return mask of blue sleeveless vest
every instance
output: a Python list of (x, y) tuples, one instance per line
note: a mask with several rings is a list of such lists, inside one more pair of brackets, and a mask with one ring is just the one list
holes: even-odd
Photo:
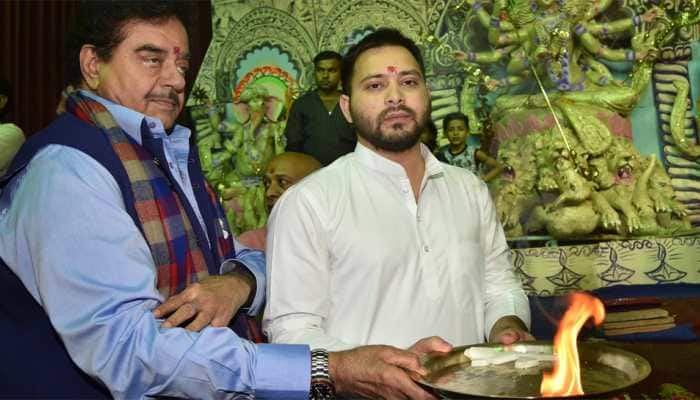
[[(80, 370), (73, 362), (45, 312), (25, 288), (19, 279), (0, 258), (0, 397), (83, 398), (110, 398), (110, 393), (103, 385)], [(45, 129), (30, 137), (13, 160), (5, 176), (0, 177), (0, 190), (29, 163), (35, 154), (47, 145), (58, 144), (72, 147), (85, 153), (97, 161), (109, 171), (119, 185), (127, 211), (138, 228), (143, 231), (134, 206), (134, 200), (128, 177), (121, 162), (113, 150), (107, 138), (96, 128), (69, 114), (64, 114)], [(190, 153), (189, 172), (197, 202), (204, 220), (209, 238), (217, 238), (216, 228), (211, 221), (216, 221), (217, 213), (213, 208), (204, 189), (204, 177), (200, 165), (196, 148), (192, 147)], [(219, 262), (213, 242), (211, 247), (201, 246), (210, 275), (218, 274)], [(233, 322), (232, 328), (242, 337), (246, 337), (246, 325), (243, 313), (239, 313)], [(199, 223), (192, 223), (198, 241), (205, 244), (208, 239)], [(189, 202), (184, 200), (186, 211), (191, 221), (198, 221)], [(154, 154), (154, 159), (163, 160), (160, 165), (167, 165), (162, 149), (159, 154)], [(182, 200), (186, 198), (179, 187), (173, 187)], [(165, 173), (170, 175), (169, 170), (165, 169)]]

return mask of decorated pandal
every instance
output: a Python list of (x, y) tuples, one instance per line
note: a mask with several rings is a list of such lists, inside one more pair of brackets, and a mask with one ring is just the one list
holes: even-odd
[[(608, 22), (596, 22), (609, 3), (592, 7), (590, 2), (582, 1), (542, 4), (516, 1), (505, 20), (497, 2), (492, 7), (490, 20), (488, 41), (494, 49), (478, 53), (457, 51), (459, 59), (486, 62), (505, 61), (505, 77), (497, 81), (485, 75), (479, 77), (482, 84), (494, 86), (495, 101), (487, 117), (492, 128), (491, 151), (509, 166), (507, 173), (495, 182), (492, 189), (497, 209), (508, 235), (546, 234), (556, 238), (583, 238), (604, 235), (623, 238), (633, 236), (667, 236), (690, 233), (691, 227), (684, 204), (678, 200), (670, 178), (654, 153), (643, 157), (635, 147), (629, 116), (648, 86), (659, 51), (673, 36), (668, 33), (692, 21), (690, 11), (669, 17), (653, 5), (640, 16)], [(632, 26), (642, 22), (647, 25), (631, 38), (632, 49), (606, 49), (595, 33), (631, 32)], [(617, 81), (603, 62), (626, 60), (635, 62), (626, 81)], [(685, 125), (686, 97), (673, 104), (681, 110), (671, 110), (671, 131)], [(537, 84), (514, 95), (498, 86), (519, 84), (528, 79)], [(676, 94), (687, 96), (687, 81), (678, 77), (680, 91)], [(676, 140), (677, 133), (672, 144), (687, 142), (685, 138)], [(485, 13), (482, 7), (476, 7), (476, 13)], [(698, 11), (695, 7), (692, 16), (698, 19)]]
[[(625, 287), (624, 298), (643, 297), (674, 284), (700, 284), (700, 141), (700, 5), (694, 0), (645, 1), (631, 0), (468, 0), (341, 2), (323, 0), (313, 9), (242, 5), (241, 16), (234, 16), (239, 5), (223, 1), (215, 10), (214, 25), (225, 31), (216, 34), (188, 104), (196, 124), (200, 156), (207, 177), (224, 201), (231, 226), (238, 233), (265, 225), (266, 217), (261, 180), (267, 160), (284, 149), (284, 118), (293, 98), (310, 86), (313, 67), (308, 61), (320, 50), (343, 50), (375, 27), (393, 25), (421, 44), (432, 94), (432, 119), (440, 128), (443, 117), (458, 110), (468, 116), (470, 131), (490, 154), (509, 167), (489, 186), (511, 247), (513, 264), (535, 306), (579, 290), (606, 293), (614, 301), (619, 295), (606, 292)], [(654, 385), (674, 381), (662, 371), (692, 364), (698, 348), (666, 343), (668, 351), (658, 352), (640, 345), (631, 349), (579, 342), (583, 394), (612, 392), (639, 382), (654, 368)], [(495, 394), (492, 389), (513, 387), (514, 378), (498, 368), (471, 369), (460, 378), (473, 380), (471, 387), (484, 387), (484, 392), (461, 392), (444, 386), (467, 361), (462, 345), (445, 358), (426, 364), (437, 374), (422, 384), (440, 389), (447, 398), (461, 398), (464, 393), (500, 398), (526, 398), (581, 394), (579, 389), (572, 392), (540, 392), (541, 378), (516, 373), (525, 383), (514, 392)], [(525, 353), (555, 353), (552, 341), (523, 345)], [(657, 357), (650, 365), (636, 350)], [(686, 297), (700, 298), (693, 286)], [(666, 355), (677, 358), (678, 363), (666, 363)], [(688, 322), (687, 338), (696, 336)], [(544, 313), (533, 307), (533, 318)], [(675, 376), (687, 371), (676, 368)], [(670, 315), (654, 317), (666, 321)]]
[[(307, 18), (293, 10), (249, 7), (235, 25), (227, 25), (233, 18), (225, 13), (214, 17), (215, 26), (230, 30), (217, 35), (188, 104), (196, 123), (200, 156), (208, 178), (223, 199), (231, 225), (237, 233), (265, 225), (267, 214), (263, 199), (262, 175), (267, 160), (284, 149), (284, 118), (292, 99), (309, 86), (312, 66), (306, 64), (318, 50), (314, 45), (342, 50), (368, 30), (389, 21), (421, 44), (426, 59), (427, 79), (432, 91), (432, 118), (439, 127), (444, 116), (458, 110), (469, 116), (472, 135), (480, 138), (481, 145), (509, 168), (489, 185), (497, 210), (513, 250), (513, 260), (530, 295), (547, 296), (624, 284), (700, 283), (700, 270), (695, 264), (700, 256), (700, 172), (698, 135), (700, 72), (700, 7), (695, 0), (674, 0), (659, 4), (645, 1), (577, 0), (555, 1), (547, 0), (431, 1), (424, 12), (392, 14), (391, 2), (374, 5), (356, 1), (341, 6), (329, 1), (314, 18), (327, 20), (329, 26), (315, 31), (306, 26)], [(363, 14), (362, 22), (346, 16)]]
[[(698, 59), (691, 60), (689, 38), (700, 20), (700, 7), (693, 2), (678, 2), (674, 9), (661, 9), (649, 3), (636, 6), (637, 16), (614, 19), (608, 9), (610, 2), (572, 1), (559, 2), (495, 1), (489, 4), (468, 1), (461, 4), (487, 30), (487, 39), (479, 51), (460, 48), (452, 33), (428, 38), (442, 53), (452, 53), (461, 63), (468, 78), (462, 91), (461, 109), (474, 116), (482, 116), (483, 135), (492, 153), (509, 168), (490, 185), (500, 219), (512, 246), (514, 263), (531, 295), (550, 296), (577, 290), (590, 290), (622, 284), (700, 283), (700, 272), (697, 268), (700, 196), (697, 132), (699, 117), (693, 114), (689, 86), (698, 85)], [(659, 134), (659, 148), (643, 155), (635, 143), (646, 143)], [(610, 70), (627, 59), (627, 76), (619, 80)], [(640, 99), (653, 93), (653, 108), (640, 107)], [(655, 111), (659, 127), (641, 124)], [(628, 35), (630, 48), (612, 47)]]
[[(433, 89), (433, 118), (438, 124), (446, 113), (459, 110), (469, 116), (472, 133), (481, 135), (481, 144), (509, 168), (491, 187), (499, 215), (510, 239), (546, 235), (555, 239), (612, 240), (639, 237), (671, 237), (696, 233), (692, 225), (700, 222), (700, 167), (695, 160), (700, 154), (695, 141), (697, 125), (691, 108), (693, 72), (697, 70), (690, 46), (698, 41), (698, 6), (694, 1), (678, 0), (660, 7), (646, 2), (619, 5), (607, 0), (480, 2), (471, 0), (433, 3), (427, 28), (417, 38), (425, 48), (429, 83)], [(235, 73), (221, 68), (238, 65), (235, 75), (207, 88), (206, 60), (204, 77), (197, 82), (190, 104), (197, 127), (200, 156), (208, 178), (224, 200), (235, 232), (261, 227), (266, 220), (261, 179), (266, 161), (284, 149), (284, 116), (292, 99), (309, 80), (282, 47), (246, 49), (223, 42), (212, 76), (220, 77)], [(632, 122), (645, 119), (634, 114), (642, 97), (654, 92), (653, 111), (647, 108), (643, 113), (656, 112), (661, 136), (657, 148), (638, 150), (636, 142), (652, 143), (657, 129)], [(255, 65), (256, 60), (276, 58), (280, 65)], [(250, 24), (261, 24), (252, 10)], [(238, 56), (235, 63), (224, 58)], [(259, 17), (272, 13), (268, 8)], [(329, 42), (333, 36), (318, 39)], [(462, 79), (455, 85), (454, 76)]]

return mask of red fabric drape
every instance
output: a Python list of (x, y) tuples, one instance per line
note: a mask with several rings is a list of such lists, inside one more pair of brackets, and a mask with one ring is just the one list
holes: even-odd
[[(29, 0), (0, 0), (0, 73), (9, 79), (14, 89), (14, 94), (6, 120), (15, 123), (28, 135), (36, 132), (48, 124), (55, 116), (55, 108), (65, 81), (64, 41), (67, 25), (76, 12), (78, 4), (74, 1), (49, 0), (45, 1)], [(190, 23), (188, 27), (192, 57), (190, 74), (187, 82), (192, 84), (211, 39), (211, 6), (209, 1), (188, 1)]]

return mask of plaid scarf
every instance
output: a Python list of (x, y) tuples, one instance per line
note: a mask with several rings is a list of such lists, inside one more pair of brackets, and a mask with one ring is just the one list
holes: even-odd
[[(135, 203), (136, 212), (141, 225), (143, 234), (150, 248), (157, 272), (157, 289), (166, 298), (184, 289), (187, 284), (197, 281), (209, 275), (205, 259), (181, 199), (172, 188), (168, 176), (161, 170), (151, 154), (143, 147), (132, 141), (118, 125), (112, 116), (102, 104), (75, 91), (66, 101), (66, 110), (82, 120), (100, 129), (107, 137), (114, 151), (122, 163), (129, 179)], [(233, 247), (231, 237), (225, 238), (221, 234), (215, 242), (219, 259), (215, 262), (220, 262)], [(220, 212), (220, 207), (213, 192), (207, 186), (207, 192), (216, 210)], [(217, 233), (223, 233), (223, 228), (217, 229)]]

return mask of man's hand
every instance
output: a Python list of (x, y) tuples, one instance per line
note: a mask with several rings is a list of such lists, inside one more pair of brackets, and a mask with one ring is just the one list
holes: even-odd
[(520, 318), (513, 316), (505, 316), (496, 321), (496, 322), (492, 328), (489, 337), (489, 342), (494, 343), (499, 343), (507, 345), (520, 341), (530, 341), (535, 339), (528, 331), (527, 327)]
[[(427, 372), (420, 364), (418, 355), (410, 351), (402, 350), (390, 346), (376, 345), (357, 347), (349, 351), (333, 352), (329, 353), (329, 369), (331, 377), (335, 383), (336, 392), (340, 395), (352, 394), (374, 399), (428, 399), (433, 400), (436, 398), (422, 389), (409, 377), (409, 373), (417, 374), (423, 377)], [(423, 350), (430, 348), (430, 346), (420, 345)]]
[(181, 292), (168, 298), (164, 303), (153, 310), (155, 318), (167, 318), (161, 326), (165, 328), (179, 326), (187, 321), (192, 320), (185, 328), (192, 331), (199, 331), (209, 325), (216, 327), (224, 327), (228, 325), (237, 311), (247, 300), (255, 282), (249, 275), (239, 271), (235, 271), (224, 275), (206, 277), (199, 282), (189, 285)]
[(437, 352), (446, 353), (452, 350), (452, 345), (443, 339), (437, 336), (433, 336), (419, 340), (407, 350), (419, 356), (430, 353)]

